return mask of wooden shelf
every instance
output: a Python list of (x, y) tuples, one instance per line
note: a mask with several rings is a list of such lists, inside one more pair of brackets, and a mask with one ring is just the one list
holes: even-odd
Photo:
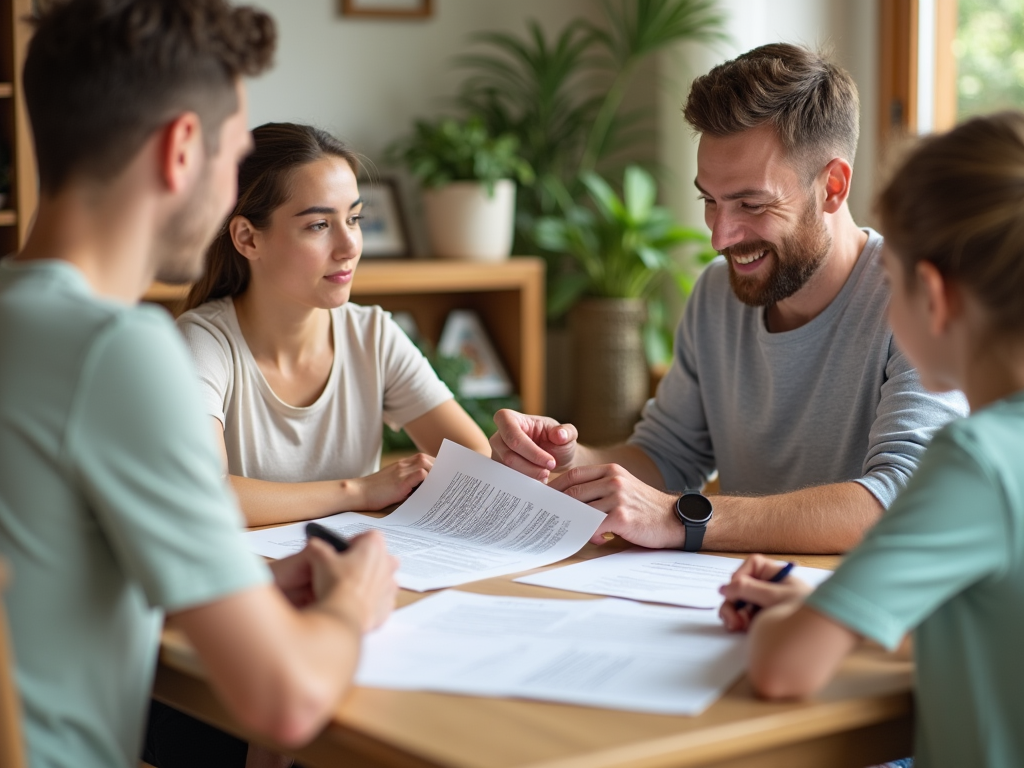
[(18, 217), (16, 211), (9, 209), (0, 210), (0, 226), (15, 226), (18, 222)]
[[(411, 260), (364, 260), (359, 264), (352, 290), (352, 300), (365, 305), (377, 304), (389, 311), (406, 311), (412, 314), (423, 337), (436, 345), (448, 313), (454, 309), (471, 309), (478, 313), (512, 379), (526, 413), (544, 413), (545, 326), (544, 305), (544, 263), (538, 258), (520, 257), (492, 263), (419, 259)], [(175, 314), (190, 287), (155, 283), (145, 295), (144, 300), (162, 304)]]
[(0, 82), (0, 98), (11, 98), (14, 94), (14, 87), (13, 83), (7, 82)]

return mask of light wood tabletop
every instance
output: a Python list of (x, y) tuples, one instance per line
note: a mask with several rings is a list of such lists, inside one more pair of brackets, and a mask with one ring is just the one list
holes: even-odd
[[(836, 679), (813, 701), (773, 703), (757, 700), (745, 678), (740, 680), (700, 717), (663, 716), (531, 701), (356, 688), (340, 702), (331, 722), (309, 746), (294, 753), (303, 766), (454, 768), (648, 768), (702, 766), (737, 768), (741, 766), (858, 768), (911, 754), (912, 743), (911, 660), (865, 644), (845, 662)], [(153, 696), (238, 735), (247, 737), (213, 697), (194, 653), (182, 635), (170, 629), (164, 633)], [(592, 596), (515, 583), (517, 574), (464, 585), (458, 589), (486, 594), (594, 600)], [(626, 547), (617, 539), (601, 547), (588, 545), (577, 555), (551, 568), (600, 556)], [(792, 556), (799, 564), (832, 569), (838, 558)], [(398, 605), (406, 605), (427, 596), (401, 590)]]

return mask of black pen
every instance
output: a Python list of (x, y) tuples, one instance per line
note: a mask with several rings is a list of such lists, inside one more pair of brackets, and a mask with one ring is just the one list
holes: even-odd
[[(778, 583), (784, 580), (791, 572), (796, 565), (796, 562), (787, 562), (772, 578), (768, 580), (771, 583)], [(737, 600), (734, 605), (734, 609), (738, 611), (747, 606), (747, 602), (743, 600)], [(754, 605), (752, 613), (756, 613), (761, 607)]]
[(308, 539), (315, 537), (323, 540), (334, 547), (337, 552), (343, 552), (349, 548), (349, 544), (346, 539), (325, 526), (315, 522), (309, 522), (305, 528), (305, 532)]

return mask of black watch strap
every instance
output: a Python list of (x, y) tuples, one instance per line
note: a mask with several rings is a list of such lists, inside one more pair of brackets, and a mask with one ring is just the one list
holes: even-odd
[(675, 514), (685, 528), (685, 539), (682, 550), (695, 553), (701, 549), (707, 526), (713, 515), (713, 507), (711, 501), (699, 491), (685, 491), (675, 502)]
[(707, 523), (697, 524), (686, 522), (685, 524), (686, 533), (683, 551), (694, 552), (700, 551), (706, 530)]

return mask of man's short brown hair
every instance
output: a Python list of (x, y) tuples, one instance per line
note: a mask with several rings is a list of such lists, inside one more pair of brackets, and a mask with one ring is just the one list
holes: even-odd
[(789, 155), (801, 158), (813, 177), (832, 157), (841, 157), (853, 164), (859, 133), (859, 100), (856, 85), (846, 71), (806, 48), (779, 43), (761, 46), (716, 67), (694, 80), (684, 110), (685, 119), (697, 132), (714, 136), (729, 136), (766, 124), (771, 125)]
[(60, 0), (49, 3), (33, 18), (37, 29), (30, 43), (23, 74), (25, 95), (35, 143), (41, 190), (49, 195), (58, 192), (71, 177), (79, 175), (102, 180), (113, 178), (127, 166), (153, 132), (182, 112), (192, 111), (200, 115), (207, 152), (215, 154), (222, 122), (238, 109), (235, 84), (240, 75), (256, 75), (270, 64), (276, 41), (274, 21), (266, 14), (247, 7), (234, 8), (224, 0)]

